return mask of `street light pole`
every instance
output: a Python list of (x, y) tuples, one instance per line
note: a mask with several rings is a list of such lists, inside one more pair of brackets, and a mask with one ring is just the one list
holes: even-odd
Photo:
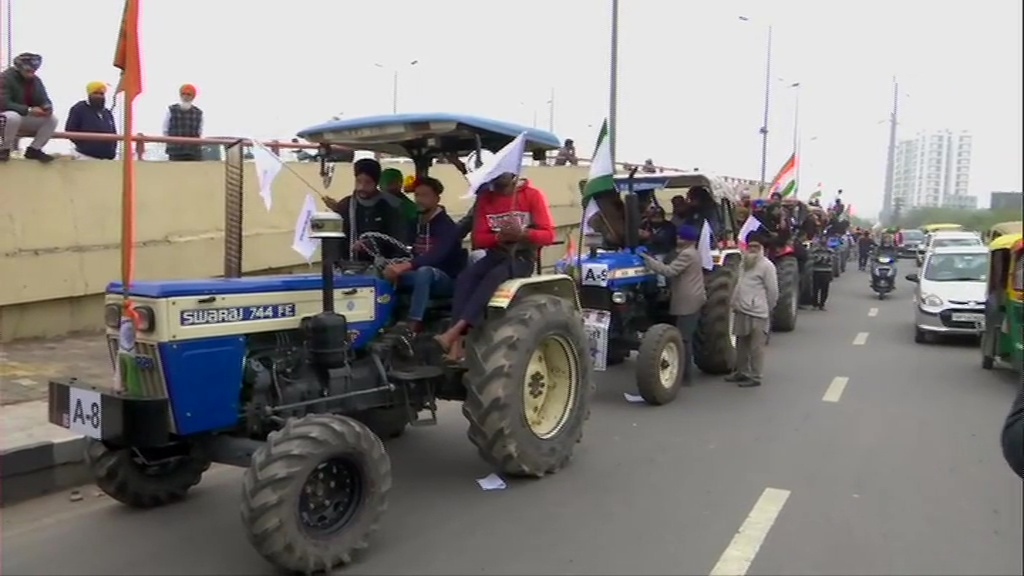
[(800, 154), (799, 121), (800, 97), (800, 82), (795, 82), (789, 86), (795, 90), (794, 117), (793, 136), (793, 155), (796, 160), (796, 171), (797, 193), (799, 193), (801, 168), (802, 162), (798, 155)]
[[(392, 114), (397, 114), (398, 109), (399, 87), (399, 67), (392, 68)], [(418, 60), (413, 60), (406, 64), (410, 67), (414, 66), (418, 64)], [(386, 69), (384, 65), (379, 63), (375, 63), (374, 66), (379, 68)]]
[(890, 129), (885, 177), (885, 185), (884, 189), (882, 219), (885, 224), (889, 224), (894, 212), (898, 214), (898, 210), (894, 211), (893, 200), (894, 171), (898, 118), (899, 87), (895, 75), (893, 78), (893, 104), (890, 119)]
[(548, 102), (549, 108), (549, 132), (554, 132), (555, 118), (555, 90), (552, 86), (550, 93), (550, 98)]
[(616, 126), (617, 120), (617, 81), (618, 59), (618, 26), (619, 0), (611, 0), (611, 43), (610, 66), (610, 104), (608, 122), (608, 128), (609, 148), (613, 166), (615, 166), (616, 156), (616, 152), (617, 130)]
[(766, 55), (764, 106), (763, 124), (760, 130), (762, 137), (761, 163), (760, 172), (760, 192), (763, 192), (766, 185), (766, 181), (768, 141), (771, 87), (771, 82), (772, 26), (768, 25)]
[(13, 0), (6, 0), (5, 21), (5, 28), (4, 32), (6, 36), (7, 66), (9, 67), (13, 65), (14, 54), (13, 53), (13, 28), (12, 21), (13, 17), (12, 10)]

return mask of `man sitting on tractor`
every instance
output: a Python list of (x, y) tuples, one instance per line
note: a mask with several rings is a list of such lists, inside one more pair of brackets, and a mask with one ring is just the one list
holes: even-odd
[[(347, 237), (342, 242), (342, 253), (347, 258), (352, 256), (360, 260), (369, 260), (370, 256), (363, 245), (357, 242), (359, 235), (369, 232), (375, 232), (388, 235), (406, 244), (406, 220), (401, 217), (398, 211), (381, 193), (378, 187), (382, 171), (381, 165), (375, 159), (365, 158), (354, 163), (355, 187), (354, 194), (337, 201), (330, 197), (325, 197), (325, 204), (341, 216)], [(385, 245), (379, 247), (381, 255), (387, 258), (402, 256), (397, 246)]]
[(701, 229), (706, 221), (707, 222), (714, 238), (721, 238), (722, 225), (716, 205), (710, 191), (705, 186), (695, 186), (688, 189), (685, 207), (682, 211), (680, 225), (689, 225)]
[(449, 360), (457, 362), (462, 358), (462, 338), (467, 330), (482, 323), (489, 301), (502, 283), (510, 279), (530, 276), (535, 266), (539, 248), (555, 243), (555, 229), (546, 195), (525, 180), (519, 180), (515, 174), (505, 173), (490, 181), (488, 190), (480, 192), (474, 207), (472, 242), (474, 247), (486, 251), (486, 255), (465, 269), (455, 281), (452, 315), (453, 326), (435, 338)]
[(675, 249), (677, 243), (676, 238), (677, 234), (676, 227), (670, 222), (665, 220), (666, 215), (664, 209), (656, 205), (651, 205), (647, 211), (646, 217), (639, 231), (639, 237), (642, 243), (651, 254), (660, 255), (667, 254)]
[(414, 186), (415, 203), (418, 210), (418, 219), (412, 223), (408, 236), (414, 239), (412, 250), (413, 258), (409, 261), (390, 265), (384, 271), (385, 277), (404, 286), (412, 288), (411, 302), (406, 321), (410, 331), (417, 334), (421, 331), (429, 300), (433, 297), (451, 297), (454, 280), (466, 265), (467, 254), (458, 237), (458, 227), (439, 202), (444, 189), (443, 185), (439, 180), (429, 177), (421, 177), (416, 180)]

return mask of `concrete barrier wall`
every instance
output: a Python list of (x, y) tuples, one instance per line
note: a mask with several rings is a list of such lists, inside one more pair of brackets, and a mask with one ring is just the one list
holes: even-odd
[[(102, 294), (108, 282), (120, 278), (121, 163), (94, 161), (59, 161), (45, 167), (34, 162), (15, 160), (0, 168), (0, 341), (65, 335), (74, 332), (102, 329)], [(173, 279), (211, 277), (222, 274), (224, 215), (224, 166), (219, 163), (140, 162), (138, 169), (136, 279)], [(295, 222), (308, 188), (303, 180), (320, 187), (317, 165), (293, 163), (279, 175), (274, 187), (274, 205), (270, 213), (263, 207), (252, 164), (246, 164), (243, 267), (247, 275), (309, 269), (291, 248)], [(587, 175), (584, 167), (526, 167), (524, 175), (547, 193), (561, 238), (565, 238), (580, 218), (578, 182)], [(452, 166), (439, 166), (433, 172), (447, 187), (443, 202), (454, 217), (463, 215), (470, 203), (460, 198), (466, 188), (464, 179)], [(353, 188), (351, 167), (340, 164), (328, 194), (340, 199)], [(562, 255), (564, 248), (550, 248), (544, 254), (547, 265)]]

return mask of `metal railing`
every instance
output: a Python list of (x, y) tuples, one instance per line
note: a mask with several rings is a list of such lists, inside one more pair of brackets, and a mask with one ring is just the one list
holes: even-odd
[[(203, 146), (220, 146), (226, 148), (240, 143), (245, 147), (252, 147), (253, 140), (245, 138), (197, 138), (148, 135), (139, 133), (133, 137), (135, 157), (139, 160), (146, 161), (147, 144), (169, 144)], [(284, 152), (303, 150), (318, 152), (322, 150), (321, 145), (307, 142), (289, 142), (289, 141), (274, 140), (258, 141), (279, 156)], [(107, 142), (122, 142), (123, 136), (114, 134), (83, 133), (75, 132), (56, 132), (52, 139)], [(672, 172), (690, 172), (690, 170), (661, 166), (653, 166), (655, 173)], [(618, 168), (627, 171), (633, 167), (640, 167), (643, 173), (643, 163), (633, 163), (624, 162), (616, 164)], [(550, 151), (543, 165), (554, 166), (558, 151)], [(346, 147), (331, 145), (331, 153), (356, 152)], [(583, 167), (589, 166), (590, 160), (579, 158), (575, 165)], [(374, 155), (382, 160), (399, 158), (381, 154)], [(524, 160), (532, 161), (532, 155), (525, 155)], [(21, 134), (19, 138), (29, 138), (31, 134)]]

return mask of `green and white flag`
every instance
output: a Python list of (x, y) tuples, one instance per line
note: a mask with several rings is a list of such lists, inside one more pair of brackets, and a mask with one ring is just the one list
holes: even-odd
[(607, 119), (602, 125), (591, 162), (587, 181), (582, 192), (582, 204), (584, 208), (583, 225), (584, 234), (590, 234), (594, 233), (589, 224), (590, 219), (598, 212), (597, 202), (592, 200), (596, 194), (615, 190), (614, 174), (615, 170), (612, 158)]

